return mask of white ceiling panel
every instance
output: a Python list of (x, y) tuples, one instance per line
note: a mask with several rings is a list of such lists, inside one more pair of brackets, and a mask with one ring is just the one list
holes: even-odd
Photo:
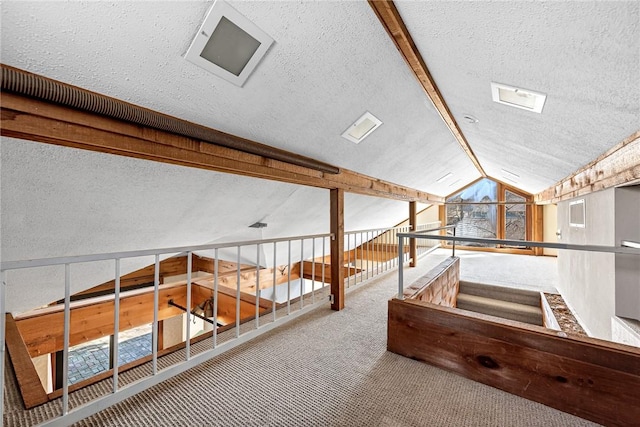
[[(640, 3), (635, 1), (591, 2), (566, 1), (560, 2), (512, 2), (494, 1), (472, 2), (445, 1), (441, 2), (396, 2), (399, 12), (451, 110), (487, 173), (500, 179), (500, 169), (505, 168), (521, 175), (520, 188), (533, 193), (543, 190), (592, 160), (639, 129), (640, 123)], [(492, 81), (545, 93), (548, 97), (541, 115), (492, 102), (490, 85)], [(463, 118), (468, 113), (480, 120), (475, 124), (467, 124)]]

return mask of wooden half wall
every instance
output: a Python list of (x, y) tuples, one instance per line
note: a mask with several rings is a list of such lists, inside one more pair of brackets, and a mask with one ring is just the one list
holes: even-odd
[(398, 354), (448, 370), (469, 378), (580, 417), (608, 426), (637, 426), (640, 419), (640, 349), (591, 338), (569, 337), (561, 332), (433, 304), (417, 300), (403, 300), (391, 299), (388, 304), (388, 350)]

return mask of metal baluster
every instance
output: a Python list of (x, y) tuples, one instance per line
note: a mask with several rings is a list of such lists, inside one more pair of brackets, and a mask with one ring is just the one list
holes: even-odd
[(287, 271), (288, 275), (287, 282), (287, 315), (291, 314), (290, 313), (291, 297), (291, 240), (288, 240), (288, 264)]
[(237, 284), (236, 282), (237, 287), (236, 291), (236, 317), (235, 315), (236, 330), (235, 335), (237, 339), (240, 335), (240, 296), (241, 298), (240, 291), (240, 281), (241, 277), (240, 273), (241, 257), (241, 246), (237, 246), (237, 272), (236, 276)]
[(116, 393), (118, 389), (118, 369), (119, 365), (118, 361), (119, 357), (119, 322), (120, 300), (120, 287), (121, 283), (120, 276), (120, 259), (115, 259), (115, 276), (114, 299), (114, 334), (112, 354), (113, 354), (113, 393)]
[(255, 326), (257, 330), (259, 328), (259, 324), (260, 318), (259, 320), (260, 312), (259, 314), (260, 306), (260, 249), (260, 244), (257, 244), (256, 273), (256, 300), (255, 305), (256, 309), (255, 318)]
[(277, 321), (276, 320), (276, 287), (277, 279), (276, 275), (277, 265), (276, 266), (277, 259), (276, 254), (277, 246), (277, 242), (274, 242), (273, 253), (273, 280), (272, 303), (272, 312), (273, 322)]
[(360, 247), (360, 266), (359, 264), (360, 272), (360, 282), (362, 283), (364, 280), (364, 271), (363, 267), (364, 263), (364, 243), (363, 234), (364, 233), (360, 232), (360, 240), (361, 238)]
[(371, 256), (371, 244), (369, 235), (369, 231), (366, 232), (367, 238), (367, 279), (369, 279), (369, 263)]
[(347, 255), (347, 290), (351, 285), (351, 261), (350, 240), (350, 234), (346, 234)]
[(159, 295), (159, 282), (160, 266), (159, 255), (157, 254), (155, 255), (154, 278), (154, 310), (152, 330), (152, 374), (155, 375), (157, 374), (157, 363), (158, 341), (158, 317)]
[(315, 236), (312, 240), (312, 304), (316, 303), (315, 302), (315, 266), (316, 262), (315, 257)]
[(217, 247), (214, 251), (214, 300), (213, 315), (214, 319), (213, 332), (212, 339), (213, 337), (213, 348), (216, 348), (217, 344), (217, 339), (218, 317), (218, 290), (219, 268), (218, 253), (219, 251)]
[(403, 254), (404, 239), (400, 236), (398, 239), (398, 249), (399, 247), (398, 254), (399, 261), (398, 270), (398, 294), (397, 298), (401, 300), (405, 299), (404, 298), (403, 293), (403, 260), (404, 252)]
[(325, 250), (326, 250), (325, 246), (326, 242), (326, 237), (323, 237), (322, 244), (322, 289), (324, 289), (326, 285), (325, 277), (326, 263), (325, 265), (326, 259), (326, 254)]
[(304, 243), (304, 239), (301, 239), (300, 243), (301, 245), (301, 250), (300, 271), (300, 308), (301, 310), (304, 306), (304, 270), (303, 266), (304, 258), (304, 252), (303, 247)]
[(65, 277), (64, 320), (63, 356), (63, 392), (62, 415), (66, 415), (68, 412), (69, 401), (68, 390), (68, 370), (69, 352), (70, 320), (70, 264), (66, 263), (65, 266)]
[(185, 355), (187, 362), (190, 358), (190, 351), (191, 329), (191, 311), (192, 307), (191, 300), (191, 284), (192, 276), (191, 278), (192, 268), (192, 252), (187, 252), (187, 285), (186, 308), (187, 308), (186, 313), (187, 318), (186, 333)]

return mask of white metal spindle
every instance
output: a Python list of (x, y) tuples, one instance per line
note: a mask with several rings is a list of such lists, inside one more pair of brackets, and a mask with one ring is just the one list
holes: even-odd
[(65, 286), (64, 327), (63, 350), (63, 392), (62, 415), (66, 415), (68, 412), (69, 401), (68, 403), (68, 373), (69, 351), (70, 321), (70, 264), (66, 263), (65, 266)]
[(326, 259), (326, 251), (325, 253), (326, 247), (325, 248), (326, 242), (326, 237), (323, 237), (322, 244), (322, 288), (324, 289), (326, 285), (325, 278), (325, 271), (326, 267), (325, 263)]
[(377, 231), (376, 242), (376, 252), (375, 250), (376, 258), (376, 275), (381, 273), (380, 272), (380, 260), (381, 262), (380, 255), (380, 230)]
[(369, 260), (371, 257), (370, 252), (371, 254), (370, 248), (370, 244), (369, 233), (367, 230), (366, 234), (367, 242), (367, 260), (366, 264), (367, 270), (367, 274), (366, 276), (368, 280), (369, 278)]
[(120, 259), (115, 259), (115, 276), (114, 299), (114, 335), (112, 352), (113, 370), (113, 393), (116, 393), (118, 389), (118, 370), (119, 362), (118, 364), (119, 354), (119, 322), (120, 300), (120, 288), (121, 284), (120, 277)]
[(192, 288), (191, 284), (192, 278), (192, 252), (187, 252), (187, 285), (186, 308), (186, 318), (187, 322), (186, 329), (185, 356), (187, 361), (191, 358), (190, 352), (191, 330), (191, 306), (192, 308), (191, 299), (192, 295), (191, 294)]
[(214, 299), (213, 316), (214, 320), (212, 340), (213, 342), (213, 348), (216, 348), (217, 344), (217, 338), (218, 316), (218, 271), (219, 267), (218, 256), (218, 247), (214, 251), (214, 294), (213, 292)]
[(350, 236), (347, 232), (345, 236), (346, 237), (346, 241), (347, 257), (347, 278), (346, 276), (347, 282), (347, 286), (346, 284), (347, 290), (350, 286), (350, 268), (351, 264), (350, 255), (351, 255), (350, 248)]
[(388, 257), (389, 259), (389, 234), (390, 230), (386, 230), (384, 234), (384, 267), (385, 271), (389, 271)]
[(403, 293), (403, 258), (404, 254), (403, 247), (404, 246), (403, 237), (398, 237), (398, 256), (399, 260), (398, 267), (398, 293), (397, 298), (401, 300), (405, 299), (404, 298)]
[(276, 274), (277, 266), (276, 264), (277, 260), (276, 252), (277, 248), (277, 242), (273, 242), (273, 280), (272, 303), (272, 314), (273, 322), (277, 321), (276, 320), (276, 288), (277, 278)]
[(303, 247), (304, 243), (304, 239), (301, 239), (300, 242), (301, 247), (300, 274), (300, 308), (301, 310), (304, 306), (304, 270), (303, 266), (304, 260), (304, 251)]
[(312, 304), (316, 303), (315, 302), (315, 266), (316, 262), (315, 257), (315, 236), (312, 240)]
[(261, 248), (259, 243), (256, 246), (257, 257), (256, 255), (256, 291), (255, 310), (256, 308), (255, 315), (255, 326), (257, 330), (259, 328), (260, 304), (259, 305), (260, 299), (260, 250)]
[(287, 315), (291, 314), (290, 313), (291, 297), (291, 240), (288, 240), (288, 262), (287, 271), (288, 275), (287, 284)]
[(152, 328), (152, 375), (157, 375), (157, 364), (158, 342), (158, 317), (159, 295), (159, 284), (160, 266), (159, 255), (155, 254), (154, 277), (154, 317)]
[(359, 264), (360, 272), (360, 282), (362, 283), (364, 279), (364, 271), (363, 267), (364, 263), (364, 245), (363, 234), (361, 231), (360, 236), (360, 266)]
[(236, 287), (237, 285), (236, 294), (236, 314), (235, 318), (236, 328), (235, 335), (237, 339), (240, 335), (240, 287), (241, 273), (240, 275), (241, 255), (241, 246), (237, 246), (237, 269), (236, 282), (237, 280)]

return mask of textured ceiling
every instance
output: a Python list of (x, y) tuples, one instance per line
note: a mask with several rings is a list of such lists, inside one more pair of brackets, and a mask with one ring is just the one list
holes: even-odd
[[(520, 175), (517, 186), (532, 193), (544, 190), (640, 129), (640, 1), (585, 2), (568, 1), (554, 2), (473, 2), (445, 1), (441, 2), (398, 2), (397, 7), (444, 98), (479, 160), (489, 175), (504, 180), (502, 168)], [(547, 99), (542, 115), (492, 102), (490, 81), (546, 93)], [(462, 118), (469, 113), (480, 121), (471, 125)]]
[[(440, 195), (449, 194), (480, 176), (433, 108), (366, 1), (346, 2), (231, 2), (233, 6), (276, 40), (243, 89), (221, 80), (182, 58), (212, 2), (44, 2), (2, 1), (1, 62), (187, 120), (396, 183)], [(501, 167), (522, 176), (517, 186), (532, 193), (546, 188), (640, 128), (639, 7), (637, 2), (433, 2), (397, 2), (397, 7), (461, 129), (487, 172), (501, 180)], [(14, 140), (4, 138), (2, 143), (1, 176), (2, 258), (8, 260), (328, 232), (328, 191)], [(346, 229), (392, 226), (407, 217), (407, 203), (346, 194)], [(542, 116), (490, 102), (491, 80), (548, 93), (548, 99)], [(10, 306), (17, 310), (57, 299), (61, 293), (33, 280), (20, 289), (8, 289)], [(383, 120), (383, 125), (358, 146), (339, 135), (366, 110)], [(111, 266), (75, 273), (74, 289), (91, 286), (109, 278)], [(252, 230), (246, 226), (258, 220), (270, 223), (265, 230)], [(476, 116), (480, 122), (472, 126), (461, 119), (466, 113)], [(450, 171), (455, 175), (441, 184), (435, 181)], [(140, 260), (125, 267), (129, 270), (151, 262)]]

